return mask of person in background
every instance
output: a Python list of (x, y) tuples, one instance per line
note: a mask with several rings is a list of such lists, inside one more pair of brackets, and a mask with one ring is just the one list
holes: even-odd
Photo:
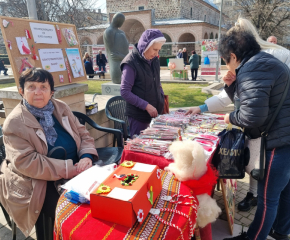
[(183, 48), (182, 57), (184, 61), (184, 62), (185, 67), (188, 63), (188, 58), (187, 49), (185, 48)]
[(162, 46), (166, 41), (166, 40), (160, 30), (154, 29), (147, 29), (141, 36), (138, 42), (134, 47), (133, 51), (125, 57), (121, 64), (122, 77), (121, 82), (121, 95), (126, 101), (126, 109), (125, 114), (128, 118), (130, 125), (130, 133), (131, 139), (135, 134), (139, 135), (141, 131), (145, 129), (149, 126), (151, 119), (156, 117), (161, 114), (164, 107), (164, 94), (160, 80), (160, 63), (157, 57)]
[(90, 62), (92, 67), (93, 67), (93, 61), (88, 52), (85, 52), (83, 59), (84, 64), (87, 60), (88, 61)]
[(179, 49), (178, 54), (177, 52), (176, 58), (182, 58), (182, 49)]
[(98, 55), (96, 57), (96, 62), (98, 67), (99, 65), (99, 70), (100, 72), (103, 67), (103, 71), (106, 72), (106, 66), (107, 60), (105, 55), (101, 53), (103, 52), (100, 50)]
[(2, 70), (3, 71), (5, 76), (8, 76), (7, 72), (8, 70), (4, 65), (4, 61), (2, 58), (0, 61), (0, 74)]
[(94, 78), (94, 73), (95, 73), (93, 69), (92, 65), (90, 61), (85, 61), (85, 65), (84, 63), (85, 66), (86, 74), (89, 75), (89, 78)]
[[(268, 53), (272, 55), (284, 63), (290, 68), (290, 51), (276, 44), (275, 44), (262, 40), (252, 23), (248, 20), (244, 18), (240, 18), (237, 20), (236, 27), (238, 28), (240, 27), (245, 30), (253, 34), (256, 40), (260, 46), (262, 51)], [(220, 94), (213, 96), (205, 101), (205, 104), (195, 107), (190, 108), (186, 114), (196, 114), (206, 112), (224, 111), (227, 106), (232, 103), (232, 102), (227, 94), (223, 88)], [(257, 181), (250, 176), (249, 189), (246, 196), (238, 205), (238, 211), (248, 211), (252, 207), (257, 205)], [(226, 75), (223, 78), (224, 81), (234, 81), (236, 77), (232, 72), (228, 71)]]
[(267, 38), (267, 42), (274, 43), (272, 44), (277, 44), (277, 38), (275, 36), (271, 36)]
[(194, 50), (193, 52), (192, 50), (192, 55), (189, 59), (189, 62), (191, 70), (192, 81), (196, 81), (197, 77), (198, 70), (199, 66), (199, 57)]
[[(92, 166), (92, 163), (98, 160), (98, 156), (95, 146), (94, 140), (89, 134), (84, 125), (80, 124), (78, 120), (74, 115), (67, 104), (59, 100), (53, 98), (54, 90), (54, 83), (53, 76), (48, 71), (41, 69), (31, 68), (22, 73), (19, 79), (19, 92), (23, 99), (12, 111), (6, 119), (3, 126), (3, 132), (6, 156), (1, 166), (0, 177), (0, 202), (25, 236), (28, 236), (35, 224), (37, 239), (44, 239), (44, 231), (43, 227), (42, 214), (50, 218), (54, 221), (57, 203), (60, 196), (56, 184), (58, 180), (65, 179), (70, 179)], [(64, 159), (63, 151), (66, 151), (66, 159)], [(63, 149), (62, 153), (57, 148)]]

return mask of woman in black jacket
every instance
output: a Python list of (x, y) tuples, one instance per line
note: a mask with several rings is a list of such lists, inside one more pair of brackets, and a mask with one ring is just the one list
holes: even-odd
[[(225, 116), (225, 122), (244, 128), (247, 135), (251, 138), (258, 138), (265, 129), (281, 99), (287, 83), (290, 79), (290, 75), (289, 68), (283, 63), (268, 53), (262, 52), (259, 45), (252, 34), (244, 31), (236, 27), (228, 31), (221, 39), (219, 47), (220, 54), (226, 63), (229, 70), (236, 75), (236, 80), (227, 80), (225, 90), (233, 102), (239, 102), (239, 109)], [(258, 182), (258, 205), (254, 220), (247, 231), (236, 237), (227, 239), (236, 239), (265, 240), (269, 234), (276, 239), (288, 239), (287, 235), (290, 234), (290, 91), (288, 91), (287, 96), (278, 115), (269, 131), (266, 144), (266, 160), (265, 175), (264, 179)]]

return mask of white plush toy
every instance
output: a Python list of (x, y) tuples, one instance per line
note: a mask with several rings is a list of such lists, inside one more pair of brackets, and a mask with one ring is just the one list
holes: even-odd
[(198, 226), (202, 228), (206, 226), (209, 223), (216, 221), (216, 220), (221, 212), (221, 210), (219, 206), (217, 205), (216, 200), (211, 198), (208, 194), (202, 194), (197, 196), (199, 203), (199, 205), (197, 213), (197, 222)]
[(206, 156), (203, 147), (199, 143), (192, 141), (189, 140), (185, 141), (177, 141), (173, 143), (169, 148), (169, 150), (172, 154), (174, 158), (174, 163), (168, 164), (170, 165), (164, 169), (174, 174), (177, 179), (181, 181), (186, 181), (191, 179), (195, 179), (197, 180), (206, 173), (207, 169), (206, 160)]
[[(207, 169), (206, 158), (203, 147), (199, 143), (192, 141), (188, 140), (186, 141), (177, 141), (173, 143), (169, 148), (169, 150), (172, 154), (174, 159), (174, 163), (169, 164), (169, 166), (163, 169), (174, 174), (176, 178), (180, 181), (185, 181), (193, 179), (197, 180), (206, 173)], [(217, 218), (221, 211), (220, 207), (217, 206), (216, 200), (212, 199), (209, 195), (205, 194), (197, 195), (199, 203), (197, 214), (197, 223), (201, 228), (205, 227), (209, 223), (214, 222)]]

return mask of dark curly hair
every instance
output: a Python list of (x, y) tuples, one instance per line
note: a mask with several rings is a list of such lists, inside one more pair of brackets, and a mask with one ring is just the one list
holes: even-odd
[(43, 69), (39, 68), (31, 68), (22, 72), (19, 79), (19, 84), (20, 86), (23, 90), (24, 92), (24, 86), (25, 82), (40, 82), (44, 83), (44, 82), (48, 81), (49, 84), (51, 89), (51, 92), (54, 92), (54, 83), (53, 76), (47, 71)]
[(230, 62), (231, 53), (235, 54), (237, 58), (237, 61), (242, 61), (245, 57), (246, 56), (253, 56), (261, 51), (261, 47), (260, 46), (257, 42), (254, 36), (249, 32), (238, 29), (238, 30), (233, 28), (229, 30), (226, 34), (222, 35), (219, 44), (219, 51), (222, 58), (224, 59), (226, 63)]

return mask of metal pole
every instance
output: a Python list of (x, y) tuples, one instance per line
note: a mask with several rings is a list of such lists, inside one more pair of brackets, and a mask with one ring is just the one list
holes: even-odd
[(27, 7), (29, 18), (30, 19), (34, 20), (38, 20), (37, 12), (36, 7), (35, 0), (27, 0)]
[[(219, 27), (218, 40), (218, 44), (220, 40), (221, 30), (222, 15), (223, 5), (223, 0), (221, 0), (220, 16), (219, 23)], [(216, 71), (215, 82), (219, 82), (218, 77), (219, 65), (220, 59), (220, 55), (218, 50), (218, 57), (216, 67)]]

